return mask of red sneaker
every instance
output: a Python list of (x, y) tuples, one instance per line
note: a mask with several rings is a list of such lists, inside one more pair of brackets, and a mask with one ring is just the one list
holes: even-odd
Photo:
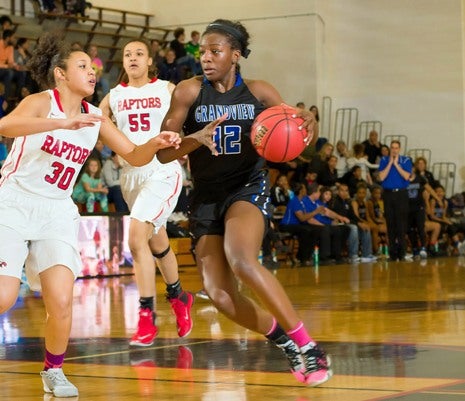
[(178, 353), (177, 358), (176, 367), (180, 369), (190, 369), (192, 368), (193, 360), (193, 355), (191, 349), (186, 346), (179, 346), (178, 349)]
[(174, 298), (168, 299), (171, 304), (172, 309), (176, 317), (177, 328), (178, 336), (182, 338), (189, 335), (193, 327), (193, 322), (191, 316), (191, 309), (194, 302), (194, 298), (192, 294), (188, 292), (183, 291), (178, 298)]
[(133, 335), (131, 339), (129, 344), (132, 346), (139, 346), (144, 347), (152, 345), (156, 336), (158, 332), (158, 328), (154, 323), (154, 314), (149, 308), (139, 309), (139, 319), (137, 332)]

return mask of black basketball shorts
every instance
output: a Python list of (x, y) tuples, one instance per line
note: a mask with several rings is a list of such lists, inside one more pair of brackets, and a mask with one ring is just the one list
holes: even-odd
[(265, 170), (261, 170), (254, 173), (246, 184), (241, 186), (219, 201), (209, 203), (207, 202), (199, 203), (192, 207), (189, 217), (191, 234), (195, 243), (202, 235), (224, 235), (225, 227), (224, 222), (225, 214), (232, 204), (238, 201), (246, 201), (251, 203), (257, 207), (261, 212), (265, 221), (265, 228), (267, 228), (272, 212), (272, 207), (269, 194), (270, 186), (269, 188), (268, 172)]

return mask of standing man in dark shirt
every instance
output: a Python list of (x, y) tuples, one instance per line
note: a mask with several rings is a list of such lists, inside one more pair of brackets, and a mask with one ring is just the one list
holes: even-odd
[(185, 48), (185, 32), (184, 28), (180, 27), (175, 30), (173, 34), (175, 39), (170, 42), (170, 48), (175, 52), (176, 56), (175, 60), (178, 67), (188, 67), (192, 75), (196, 75), (199, 73), (194, 57), (190, 54), (188, 54)]
[(410, 158), (405, 156), (400, 155), (401, 146), (399, 140), (393, 140), (390, 145), (390, 155), (382, 157), (379, 166), (379, 179), (384, 190), (383, 195), (389, 242), (389, 252), (391, 260), (404, 260), (406, 253), (406, 236), (408, 225), (408, 211), (409, 201), (407, 189), (412, 171), (412, 162)]
[[(381, 151), (381, 147), (382, 145), (379, 140), (379, 135), (376, 130), (372, 130), (369, 134), (368, 139), (362, 142), (364, 149), (365, 153), (368, 157), (368, 161), (372, 164), (377, 164), (377, 159), (382, 156)], [(377, 170), (375, 169), (370, 169), (370, 174)]]
[(187, 52), (186, 52), (184, 44), (185, 36), (185, 32), (184, 28), (179, 27), (173, 32), (174, 38), (170, 43), (170, 48), (175, 51), (176, 57), (176, 59), (179, 59), (185, 56), (186, 56)]

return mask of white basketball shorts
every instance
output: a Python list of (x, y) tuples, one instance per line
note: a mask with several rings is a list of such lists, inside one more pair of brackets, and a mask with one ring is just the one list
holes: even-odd
[(21, 280), (23, 267), (25, 267), (29, 286), (36, 291), (41, 290), (39, 274), (43, 271), (55, 265), (64, 265), (72, 271), (75, 277), (81, 272), (82, 265), (77, 244), (77, 239), (80, 217), (76, 206), (71, 199), (57, 200), (38, 197), (3, 187), (0, 190), (0, 275), (14, 276)]
[(166, 226), (167, 220), (176, 206), (182, 187), (182, 172), (180, 164), (176, 162), (167, 164), (162, 168), (136, 168), (124, 169), (120, 179), (123, 197), (128, 205), (130, 212), (130, 217), (143, 222), (149, 222), (153, 224), (155, 234), (161, 227)]

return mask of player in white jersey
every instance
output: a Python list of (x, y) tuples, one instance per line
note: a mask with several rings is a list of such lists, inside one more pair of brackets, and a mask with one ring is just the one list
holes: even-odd
[(78, 395), (78, 389), (67, 380), (62, 370), (64, 356), (68, 343), (72, 318), (73, 282), (81, 267), (77, 241), (79, 214), (71, 198), (71, 193), (79, 171), (99, 137), (103, 142), (131, 164), (140, 166), (150, 162), (159, 149), (172, 146), (177, 147), (180, 142), (179, 134), (172, 132), (164, 132), (142, 145), (137, 146), (118, 130), (108, 117), (102, 116), (100, 110), (82, 101), (94, 92), (96, 80), (89, 56), (83, 52), (70, 50), (57, 35), (46, 34), (39, 42), (31, 59), (30, 69), (34, 77), (43, 87), (54, 88), (26, 97), (11, 113), (0, 120), (0, 135), (15, 138), (11, 151), (3, 167), (0, 185), (0, 313), (5, 312), (14, 305), (19, 293), (23, 265), (32, 289), (41, 289), (47, 315), (45, 326), (45, 358), (44, 369), (41, 373), (44, 391), (52, 393), (56, 397), (74, 397)]
[[(134, 269), (140, 297), (139, 318), (137, 330), (130, 340), (130, 345), (139, 346), (151, 346), (158, 332), (154, 310), (155, 286), (155, 268), (154, 256), (166, 284), (167, 297), (176, 316), (177, 330), (179, 337), (185, 337), (191, 332), (193, 324), (190, 313), (193, 302), (192, 294), (182, 290), (179, 278), (176, 256), (170, 247), (166, 227), (166, 222), (176, 205), (182, 186), (182, 168), (177, 160), (162, 165), (155, 156), (151, 163), (143, 167), (134, 167), (124, 162), (120, 181), (123, 196), (129, 207), (131, 219), (130, 224), (129, 246), (134, 260)], [(130, 140), (137, 144), (147, 141), (159, 132), (161, 123), (170, 105), (171, 94), (175, 86), (170, 82), (150, 77), (149, 67), (153, 64), (148, 44), (140, 40), (133, 40), (126, 44), (123, 50), (123, 64), (125, 75), (123, 81), (110, 91), (100, 104), (103, 113), (114, 118), (116, 124)]]

